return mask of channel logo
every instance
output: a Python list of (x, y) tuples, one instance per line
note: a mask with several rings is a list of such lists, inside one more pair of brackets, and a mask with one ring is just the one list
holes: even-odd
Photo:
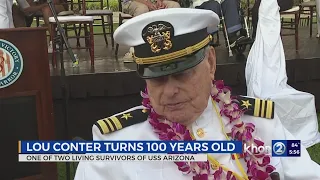
[(301, 154), (301, 144), (300, 140), (272, 140), (272, 156), (279, 157), (299, 157)]
[(277, 143), (273, 144), (272, 149), (273, 147), (272, 151), (273, 149), (273, 157), (274, 155), (274, 154), (278, 156), (280, 156), (286, 153), (286, 145), (282, 142), (275, 142)]

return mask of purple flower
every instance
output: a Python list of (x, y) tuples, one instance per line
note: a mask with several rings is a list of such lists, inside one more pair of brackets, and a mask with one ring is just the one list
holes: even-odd
[(160, 118), (160, 115), (159, 115), (152, 110), (151, 109), (151, 114), (150, 112), (149, 116), (152, 120), (160, 122), (159, 121), (158, 119)]
[(253, 132), (255, 128), (255, 125), (251, 123), (246, 123), (245, 125), (245, 129), (250, 132)]
[(264, 143), (262, 141), (255, 139), (254, 138), (254, 143), (258, 146), (264, 146)]
[(186, 130), (186, 127), (178, 123), (173, 123), (173, 129), (175, 129), (177, 133), (182, 134), (184, 134)]
[(170, 130), (171, 128), (168, 124), (160, 123), (159, 123), (157, 127), (157, 129), (158, 129), (164, 132), (168, 132), (169, 128)]
[(196, 162), (196, 164), (200, 167), (198, 168), (209, 170), (210, 166), (208, 161), (206, 162)]
[(272, 173), (275, 169), (276, 168), (271, 165), (267, 165), (266, 168), (266, 172), (268, 173)]
[(223, 172), (222, 168), (220, 167), (214, 172), (213, 176), (214, 174), (214, 179), (220, 180), (221, 179), (221, 175)]
[(257, 152), (255, 152), (254, 156), (259, 159), (264, 157), (265, 155), (266, 154), (261, 154)]
[(266, 172), (260, 171), (262, 170), (257, 170), (256, 173), (257, 174), (253, 177), (257, 177), (257, 179), (262, 180), (266, 180), (269, 176), (270, 175)]
[(217, 80), (213, 82), (215, 83), (214, 84), (217, 88), (218, 89), (222, 89), (226, 86), (224, 86), (224, 81), (222, 80)]
[(245, 131), (244, 134), (244, 139), (242, 140), (246, 141), (250, 141), (252, 139), (252, 135), (251, 132)]
[(190, 135), (189, 131), (185, 131), (187, 132), (183, 135), (183, 139), (186, 141), (190, 141), (193, 140), (191, 136)]
[(268, 156), (264, 156), (262, 159), (262, 163), (257, 162), (259, 163), (257, 164), (261, 167), (263, 167), (269, 164), (270, 162), (270, 157)]

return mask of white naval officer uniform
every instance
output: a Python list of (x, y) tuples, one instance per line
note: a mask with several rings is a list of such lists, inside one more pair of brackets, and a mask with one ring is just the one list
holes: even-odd
[(9, 28), (14, 28), (13, 21), (12, 10), (13, 0), (1, 0), (0, 3), (0, 29)]
[[(114, 34), (115, 40), (120, 44), (129, 46), (135, 48), (135, 62), (138, 64), (137, 69), (138, 74), (143, 78), (157, 77), (174, 73), (193, 67), (204, 59), (204, 55), (202, 49), (209, 43), (208, 38), (208, 29), (216, 27), (219, 22), (219, 17), (213, 12), (209, 10), (178, 8), (172, 8), (149, 12), (131, 19), (122, 25), (118, 27)], [(75, 180), (192, 180), (193, 174), (185, 175), (178, 169), (175, 163), (171, 162), (80, 162), (76, 172)], [(143, 111), (144, 107), (139, 106), (115, 115), (110, 118), (98, 121), (92, 128), (93, 140), (99, 141), (136, 140), (159, 140), (158, 136), (154, 133), (151, 126), (147, 120), (148, 114)], [(271, 165), (275, 166), (277, 171), (280, 175), (281, 180), (320, 180), (320, 166), (310, 159), (309, 154), (303, 146), (301, 148), (301, 157), (271, 158)], [(255, 117), (251, 115), (245, 115), (240, 119), (245, 122), (252, 122), (255, 126), (255, 132), (254, 137), (258, 137), (267, 145), (271, 146), (272, 140), (295, 140), (294, 136), (282, 125), (276, 113), (274, 113), (273, 119)], [(204, 111), (191, 126), (192, 132), (195, 136), (196, 140), (226, 140), (221, 128), (220, 122), (210, 98), (208, 100), (208, 105)], [(241, 175), (236, 163), (232, 158), (230, 154), (211, 154), (218, 162), (235, 172)], [(105, 131), (101, 129), (103, 122), (106, 129), (107, 123), (109, 123), (117, 121), (128, 124), (122, 126), (121, 130), (112, 130)], [(146, 64), (149, 60), (157, 62), (165, 60), (170, 61), (173, 56), (175, 60), (182, 57), (182, 61), (174, 61), (168, 64), (159, 63), (160, 65), (155, 63), (150, 65)], [(129, 113), (133, 116), (127, 120), (120, 119), (124, 113)], [(204, 137), (197, 136), (197, 130), (203, 128)], [(247, 167), (243, 159), (239, 159), (245, 171)], [(163, 45), (171, 44), (161, 44), (165, 40), (172, 43), (172, 47)], [(222, 117), (225, 125), (228, 121), (228, 118)], [(167, 48), (154, 52), (158, 47)], [(228, 133), (231, 127), (224, 126)], [(166, 35), (170, 34), (170, 38), (168, 38), (162, 34)], [(185, 45), (193, 40), (193, 44)], [(148, 41), (155, 36), (154, 41)]]
[[(173, 162), (80, 162), (76, 172), (75, 180), (150, 180), (191, 180), (193, 175), (184, 175)], [(311, 160), (307, 150), (301, 146), (301, 157), (287, 157), (279, 158), (274, 156), (271, 160), (271, 164), (276, 168), (275, 172), (279, 172), (281, 180), (320, 180), (320, 166)], [(210, 98), (207, 107), (202, 114), (192, 125), (192, 130), (197, 140), (226, 140), (221, 128), (218, 117), (216, 114)], [(128, 140), (159, 140), (148, 121), (130, 126), (118, 131), (108, 134), (102, 134), (96, 125), (92, 129), (93, 136), (93, 140), (101, 141)], [(282, 125), (277, 116), (272, 119), (261, 118), (248, 115), (244, 115), (242, 119), (245, 123), (250, 122), (255, 124), (256, 137), (260, 137), (265, 144), (271, 146), (272, 140), (278, 139), (282, 140), (286, 139), (291, 140), (295, 139)], [(211, 154), (215, 159), (233, 171), (240, 174), (235, 161), (232, 159), (230, 154)], [(114, 115), (115, 116), (120, 114), (143, 110), (144, 106), (138, 106), (121, 113)], [(197, 137), (197, 131), (201, 127), (205, 133), (204, 138)], [(239, 159), (243, 167), (246, 171), (246, 165), (243, 159)], [(229, 120), (223, 116), (225, 125)]]

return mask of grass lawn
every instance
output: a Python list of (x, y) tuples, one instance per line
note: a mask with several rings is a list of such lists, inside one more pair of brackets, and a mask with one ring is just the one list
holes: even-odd
[[(65, 180), (67, 179), (66, 172), (66, 163), (57, 163), (58, 173), (58, 180)], [(71, 163), (70, 166), (70, 180), (73, 180), (74, 178), (75, 173), (76, 169), (76, 165), (75, 163)]]
[[(319, 143), (307, 149), (312, 159), (319, 164), (320, 164), (320, 145)], [(319, 130), (320, 128), (320, 113), (318, 113), (318, 120)]]

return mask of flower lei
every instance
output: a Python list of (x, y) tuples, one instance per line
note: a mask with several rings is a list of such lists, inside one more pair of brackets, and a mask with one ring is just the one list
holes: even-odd
[[(253, 137), (252, 133), (254, 132), (255, 128), (254, 124), (250, 123), (244, 123), (240, 118), (244, 112), (238, 105), (235, 97), (231, 96), (231, 88), (224, 86), (224, 81), (221, 80), (213, 82), (211, 93), (212, 98), (217, 102), (220, 109), (220, 114), (229, 118), (229, 122), (232, 126), (231, 133), (231, 139), (241, 141), (247, 145), (250, 146), (254, 145), (258, 147), (263, 146), (263, 142)], [(142, 105), (150, 110), (149, 118), (149, 122), (153, 128), (154, 132), (158, 135), (160, 140), (187, 141), (191, 141), (192, 139), (189, 131), (185, 126), (178, 123), (167, 121), (155, 112), (150, 103), (147, 90), (146, 88), (145, 92), (141, 92), (141, 96), (143, 97)], [(219, 167), (215, 170), (211, 169), (209, 161), (204, 162), (175, 162), (179, 170), (186, 174), (193, 173), (193, 180), (221, 180), (219, 179), (235, 180), (236, 178), (231, 171), (225, 173), (221, 167)], [(247, 175), (250, 180), (265, 180), (270, 179), (269, 174), (276, 169), (270, 163), (270, 156), (266, 154), (257, 152), (249, 153), (245, 152), (243, 156), (247, 166)]]

